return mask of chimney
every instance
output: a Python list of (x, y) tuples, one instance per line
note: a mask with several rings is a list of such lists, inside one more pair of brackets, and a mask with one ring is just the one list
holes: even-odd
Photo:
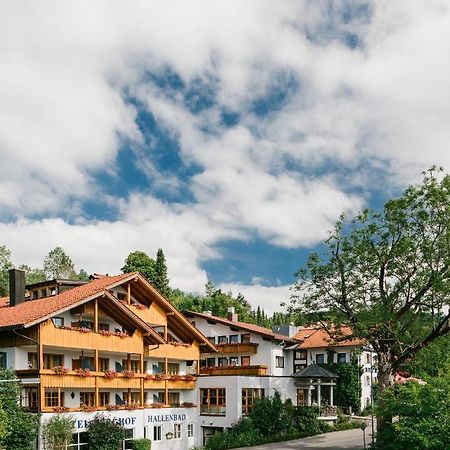
[(229, 307), (227, 310), (227, 316), (228, 320), (234, 322), (238, 322), (238, 315), (235, 311), (235, 308), (233, 307)]
[(25, 300), (25, 272), (21, 270), (15, 269), (9, 269), (9, 305), (14, 306), (24, 302)]
[(300, 327), (297, 327), (293, 325), (295, 324), (291, 322), (289, 325), (276, 325), (272, 327), (272, 331), (275, 333), (289, 337), (293, 337), (299, 330)]

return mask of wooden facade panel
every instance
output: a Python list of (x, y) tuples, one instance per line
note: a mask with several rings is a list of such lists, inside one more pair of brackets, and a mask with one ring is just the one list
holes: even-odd
[(44, 388), (63, 388), (86, 389), (91, 389), (95, 388), (95, 377), (82, 377), (74, 375), (69, 374), (65, 375), (48, 374), (41, 374), (41, 383)]
[(217, 345), (218, 352), (225, 354), (238, 354), (242, 353), (249, 354), (256, 354), (258, 345), (257, 343), (239, 343), (237, 344), (223, 344)]
[(199, 348), (198, 344), (194, 342), (191, 346), (181, 346), (169, 344), (165, 344), (161, 345), (157, 348), (154, 346), (150, 346), (146, 347), (144, 355), (147, 357), (158, 358), (163, 358), (185, 360), (197, 360), (199, 357)]
[(0, 348), (6, 347), (23, 346), (36, 345), (34, 341), (37, 341), (39, 337), (39, 326), (34, 326), (27, 329), (21, 329), (16, 332), (21, 335), (26, 336), (30, 339), (18, 335), (11, 330), (7, 331), (0, 332)]
[(191, 390), (195, 388), (196, 381), (174, 381), (168, 380), (167, 383), (167, 387), (168, 389), (181, 390)]
[(97, 377), (98, 388), (101, 389), (140, 389), (141, 382), (141, 378), (132, 378), (130, 379), (120, 376), (118, 378), (110, 379), (103, 377)]
[(153, 302), (150, 306), (150, 308), (138, 308), (132, 305), (130, 307), (131, 310), (143, 320), (148, 323), (151, 324), (166, 326), (167, 324), (167, 320), (166, 313), (160, 306)]
[(79, 349), (86, 349), (112, 352), (129, 353), (142, 353), (143, 349), (143, 338), (141, 333), (137, 329), (132, 336), (123, 338), (116, 336), (104, 336), (98, 333), (91, 332), (89, 333), (84, 333), (74, 330), (59, 328), (55, 327), (52, 322), (49, 320), (41, 324), (41, 341), (47, 346), (52, 346)]

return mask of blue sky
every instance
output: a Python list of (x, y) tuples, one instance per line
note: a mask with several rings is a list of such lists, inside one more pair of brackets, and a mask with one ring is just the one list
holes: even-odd
[(420, 172), (434, 164), (449, 168), (450, 89), (448, 56), (450, 52), (449, 5), (445, 0), (409, 1), (203, 1), (173, 2), (80, 2), (70, 4), (54, 1), (8, 3), (0, 19), (0, 62), (7, 69), (0, 71), (0, 243), (12, 249), (14, 262), (38, 266), (49, 249), (61, 244), (80, 269), (117, 274), (127, 253), (139, 249), (155, 256), (157, 248), (165, 249), (172, 286), (199, 293), (209, 278), (221, 288), (243, 293), (254, 306), (261, 305), (270, 312), (288, 297), (294, 274), (312, 249), (316, 251), (341, 213), (352, 215), (364, 207), (382, 207), (384, 201), (420, 178)]

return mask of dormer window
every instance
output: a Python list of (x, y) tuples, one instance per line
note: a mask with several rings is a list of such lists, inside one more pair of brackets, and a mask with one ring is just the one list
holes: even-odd
[(250, 334), (241, 334), (241, 343), (249, 343), (250, 341)]
[(64, 328), (64, 318), (62, 317), (55, 317), (51, 319), (55, 327), (60, 328)]

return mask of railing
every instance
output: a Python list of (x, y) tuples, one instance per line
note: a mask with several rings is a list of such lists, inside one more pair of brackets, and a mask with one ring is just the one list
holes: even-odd
[(256, 354), (257, 352), (258, 343), (252, 343), (250, 342), (246, 343), (242, 343), (236, 342), (238, 343), (229, 343), (217, 344), (216, 346), (219, 352), (219, 353), (226, 354), (242, 353), (249, 354)]
[(267, 366), (263, 365), (247, 365), (245, 366), (222, 366), (206, 367), (202, 367), (200, 371), (201, 375), (215, 375), (213, 376), (222, 375), (233, 375), (256, 376), (263, 376), (267, 375)]

